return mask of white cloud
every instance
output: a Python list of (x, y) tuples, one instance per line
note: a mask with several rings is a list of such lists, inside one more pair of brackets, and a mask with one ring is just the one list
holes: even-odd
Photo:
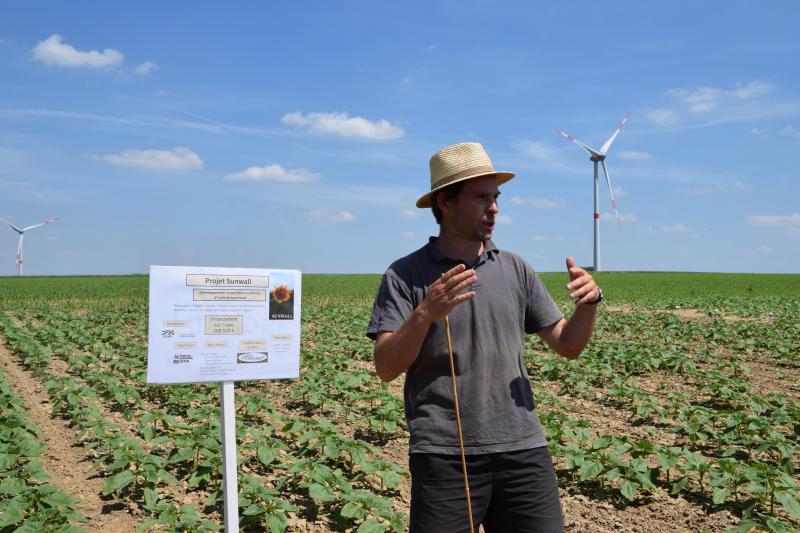
[(761, 226), (785, 229), (788, 234), (794, 236), (800, 236), (800, 213), (796, 213), (787, 216), (779, 215), (757, 215), (749, 216), (746, 220), (747, 224), (755, 226)]
[(345, 223), (356, 221), (354, 215), (348, 211), (333, 211), (326, 209), (316, 209), (318, 210), (313, 210), (308, 213), (310, 219), (314, 221), (328, 223), (328, 224)]
[(772, 248), (768, 246), (762, 245), (763, 246), (759, 246), (755, 247), (755, 251), (762, 253), (768, 254), (773, 252)]
[(115, 165), (156, 170), (190, 170), (203, 168), (203, 161), (196, 153), (185, 147), (177, 147), (172, 150), (156, 150), (152, 149), (146, 150), (125, 150), (119, 154), (112, 154), (103, 156), (100, 158)]
[(283, 128), (265, 128), (245, 126), (241, 126), (211, 119), (205, 120), (190, 120), (176, 119), (166, 116), (141, 115), (119, 116), (46, 109), (8, 109), (0, 108), (0, 116), (44, 117), (61, 119), (114, 124), (133, 125), (170, 129), (183, 129), (196, 130), (217, 133), (242, 133), (251, 135), (275, 137), (284, 137), (294, 135)]
[(420, 215), (419, 211), (407, 210), (403, 210), (401, 214), (402, 217), (406, 220), (414, 220), (419, 219)]
[(675, 224), (671, 225), (662, 227), (662, 232), (666, 234), (670, 234), (674, 235), (681, 234), (686, 234), (690, 232), (689, 228), (681, 224)]
[(787, 137), (795, 140), (796, 141), (800, 141), (800, 130), (791, 125), (787, 125), (782, 128), (778, 131), (778, 135), (783, 137)]
[(350, 138), (360, 138), (378, 140), (389, 140), (403, 137), (405, 133), (403, 129), (384, 119), (376, 122), (368, 120), (362, 117), (349, 117), (347, 113), (309, 113), (305, 115), (300, 111), (285, 114), (281, 120), (283, 124), (297, 128), (304, 128), (319, 134), (330, 134)]
[(404, 76), (403, 78), (402, 76), (401, 82), (405, 85), (407, 85), (411, 84), (413, 80), (412, 79), (410, 76)]
[(171, 93), (163, 89), (159, 89), (159, 90), (155, 92), (155, 95), (161, 97), (169, 96)]
[(524, 155), (533, 159), (543, 162), (553, 162), (556, 158), (556, 151), (550, 144), (544, 141), (534, 141), (525, 140), (517, 142), (513, 146), (514, 148)]
[(710, 111), (718, 105), (721, 100), (734, 98), (743, 100), (757, 97), (769, 93), (772, 89), (772, 85), (757, 81), (752, 81), (743, 86), (739, 85), (733, 89), (725, 89), (707, 86), (703, 86), (692, 89), (670, 89), (669, 94), (683, 103), (688, 105), (691, 111), (695, 113), (702, 113)]
[(623, 198), (628, 196), (628, 192), (624, 190), (619, 186), (616, 186), (612, 188), (614, 195), (619, 198)]
[(511, 203), (515, 205), (526, 206), (530, 206), (535, 208), (544, 209), (563, 208), (567, 204), (562, 200), (554, 200), (545, 198), (533, 197), (522, 198), (514, 195), (510, 200)]
[(773, 87), (769, 84), (757, 81), (752, 81), (745, 86), (741, 86), (737, 85), (737, 87), (733, 92), (738, 98), (745, 99), (756, 97), (766, 94), (772, 91)]
[(734, 182), (732, 186), (736, 189), (743, 189), (746, 187), (745, 185), (742, 181), (738, 181), (738, 180)]
[[(791, 125), (786, 125), (775, 132), (778, 136), (795, 140), (796, 141), (800, 141), (800, 130)], [(752, 134), (759, 137), (767, 138), (771, 137), (771, 131), (766, 128), (754, 128), (750, 130)]]
[(498, 224), (511, 224), (512, 220), (510, 216), (508, 215), (498, 215), (494, 218)]
[(673, 126), (679, 122), (679, 117), (677, 113), (669, 109), (660, 108), (651, 110), (645, 115), (658, 126)]
[(670, 95), (689, 105), (691, 110), (696, 113), (709, 111), (716, 106), (720, 97), (723, 93), (722, 89), (710, 87), (700, 87), (695, 89), (671, 89), (669, 92)]
[(411, 239), (415, 237), (415, 233), (412, 231), (404, 231), (401, 233), (401, 237), (405, 239)]
[(321, 175), (314, 173), (304, 168), (300, 168), (292, 170), (287, 170), (277, 164), (274, 164), (261, 167), (252, 166), (241, 172), (226, 175), (224, 179), (228, 181), (267, 181), (293, 183), (301, 183), (315, 181), (321, 179)]
[(617, 154), (621, 159), (638, 160), (647, 160), (651, 158), (651, 156), (648, 152), (638, 151), (621, 151)]
[(535, 242), (543, 243), (556, 242), (563, 242), (563, 235), (553, 235), (551, 236), (547, 235), (537, 234), (532, 236), (531, 240)]
[(158, 69), (157, 63), (151, 61), (147, 61), (135, 67), (133, 70), (134, 73), (140, 75), (146, 75)]
[(118, 66), (124, 59), (124, 55), (119, 51), (112, 49), (106, 49), (102, 52), (94, 50), (88, 51), (81, 51), (68, 44), (63, 43), (63, 37), (55, 34), (47, 39), (38, 43), (33, 49), (33, 58), (50, 66), (75, 67), (100, 68)]
[[(635, 214), (629, 213), (621, 213), (620, 216), (620, 221), (624, 223), (634, 223), (638, 221), (638, 219)], [(612, 221), (616, 222), (616, 217), (613, 213), (609, 213), (601, 213), (600, 219), (603, 221)]]
[(752, 225), (775, 226), (783, 227), (788, 226), (800, 226), (800, 213), (795, 213), (789, 216), (775, 215), (754, 215), (747, 218), (747, 223)]

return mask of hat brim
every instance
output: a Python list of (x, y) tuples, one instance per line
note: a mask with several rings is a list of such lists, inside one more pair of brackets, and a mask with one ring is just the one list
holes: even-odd
[(432, 205), (432, 195), (436, 192), (453, 184), (467, 180), (490, 175), (496, 175), (498, 185), (505, 183), (515, 177), (515, 173), (509, 172), (483, 172), (466, 176), (448, 183), (439, 186), (433, 189), (418, 199), (416, 203), (416, 208), (430, 208)]

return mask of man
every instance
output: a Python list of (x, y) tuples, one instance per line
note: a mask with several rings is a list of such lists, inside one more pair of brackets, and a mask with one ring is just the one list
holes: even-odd
[(526, 333), (536, 333), (559, 354), (571, 359), (578, 357), (591, 335), (602, 294), (591, 276), (567, 257), (570, 296), (578, 306), (567, 321), (529, 265), (517, 255), (498, 249), (491, 239), (497, 219), (499, 185), (515, 177), (513, 173), (496, 171), (481, 144), (463, 143), (443, 148), (430, 159), (431, 191), (417, 200), (417, 208), (431, 207), (440, 228), (439, 236), (420, 249), (392, 264), (383, 276), (366, 334), (375, 341), (374, 360), (378, 376), (387, 383), (406, 371), (404, 391), (405, 411), (410, 433), (411, 532), (455, 532), (469, 530), (444, 317), (449, 317), (474, 524), (482, 524), (488, 533), (563, 531), (562, 515), (555, 475), (522, 358)]

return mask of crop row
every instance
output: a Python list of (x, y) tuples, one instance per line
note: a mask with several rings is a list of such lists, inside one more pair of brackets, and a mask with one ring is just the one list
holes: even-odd
[[(790, 519), (800, 520), (800, 507), (797, 502), (798, 485), (794, 463), (800, 432), (800, 410), (797, 403), (781, 394), (755, 394), (746, 378), (746, 370), (735, 350), (727, 357), (720, 357), (706, 348), (692, 351), (688, 348), (700, 332), (696, 323), (689, 323), (664, 315), (653, 325), (653, 316), (627, 312), (624, 316), (602, 317), (597, 336), (577, 363), (540, 354), (535, 340), (525, 357), (532, 374), (561, 385), (560, 394), (582, 397), (630, 410), (629, 424), (646, 424), (685, 439), (685, 446), (656, 447), (649, 441), (598, 435), (590, 440), (588, 426), (566, 422), (562, 411), (551, 411), (546, 397), (537, 392), (538, 403), (546, 413), (542, 418), (550, 438), (556, 437), (555, 453), (565, 458), (568, 467), (579, 481), (595, 479), (602, 493), (608, 480), (620, 478), (619, 489), (627, 499), (640, 488), (652, 491), (657, 484), (674, 494), (686, 489), (693, 479), (699, 493), (715, 505), (729, 504), (743, 515), (743, 527), (756, 525), (777, 531), (786, 526), (776, 515), (779, 506)], [(634, 377), (656, 376), (666, 384), (672, 382), (693, 388), (693, 392), (661, 390), (656, 393), (640, 389)], [(733, 344), (727, 336), (738, 329), (732, 326), (716, 337), (715, 342)], [(707, 338), (712, 336), (702, 330), (702, 335)]]
[(0, 531), (35, 532), (45, 530), (61, 533), (73, 533), (83, 531), (73, 523), (87, 522), (85, 518), (74, 507), (80, 500), (66, 494), (48, 482), (49, 476), (44, 470), (40, 458), (46, 448), (39, 438), (40, 430), (25, 414), (25, 405), (22, 399), (16, 395), (0, 370)]
[[(249, 480), (247, 473), (241, 476), (240, 504), (244, 525), (282, 530), (286, 522), (285, 511), (299, 511), (288, 499), (306, 498), (305, 514), (321, 513), (345, 527), (358, 526), (360, 531), (403, 530), (405, 521), (404, 515), (392, 511), (392, 500), (379, 494), (397, 488), (402, 470), (375, 457), (377, 451), (366, 442), (342, 436), (327, 421), (277, 416), (261, 396), (239, 393), (237, 399), (240, 414), (237, 427), (241, 456), (241, 471), (256, 474), (260, 481)], [(151, 449), (128, 446), (114, 452), (114, 462), (105, 466), (111, 490), (129, 498), (143, 500), (142, 508), (152, 507), (153, 491), (166, 475), (186, 481), (189, 487), (208, 491), (208, 506), (217, 505), (220, 491), (219, 425), (215, 391), (203, 386), (147, 387), (130, 380), (124, 369), (137, 365), (137, 360), (117, 351), (84, 329), (62, 328), (66, 322), (57, 317), (44, 328), (28, 321), (26, 329), (35, 335), (34, 342), (43, 344), (66, 361), (72, 373), (80, 376), (110, 407), (142, 422), (138, 435)], [(149, 479), (142, 466), (154, 461), (158, 464), (162, 479)], [(80, 346), (80, 339), (91, 339), (91, 346)]]
[(0, 328), (9, 346), (44, 384), (53, 406), (53, 414), (62, 416), (80, 432), (79, 441), (98, 457), (97, 466), (102, 466), (106, 477), (103, 490), (104, 495), (110, 494), (136, 482), (143, 509), (148, 514), (154, 514), (151, 525), (158, 524), (177, 531), (197, 531), (218, 530), (216, 526), (200, 519), (197, 510), (190, 506), (181, 506), (169, 497), (159, 497), (158, 488), (177, 481), (163, 468), (164, 464), (158, 455), (146, 453), (138, 440), (125, 435), (117, 425), (107, 420), (96, 400), (96, 394), (73, 377), (52, 375), (48, 370), (51, 359), (50, 352), (24, 331), (16, 327), (9, 317), (0, 314)]

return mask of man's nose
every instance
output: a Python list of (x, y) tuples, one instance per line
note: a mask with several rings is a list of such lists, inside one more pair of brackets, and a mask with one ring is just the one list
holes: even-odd
[(497, 200), (493, 201), (489, 207), (489, 212), (495, 214), (499, 212), (499, 206)]

